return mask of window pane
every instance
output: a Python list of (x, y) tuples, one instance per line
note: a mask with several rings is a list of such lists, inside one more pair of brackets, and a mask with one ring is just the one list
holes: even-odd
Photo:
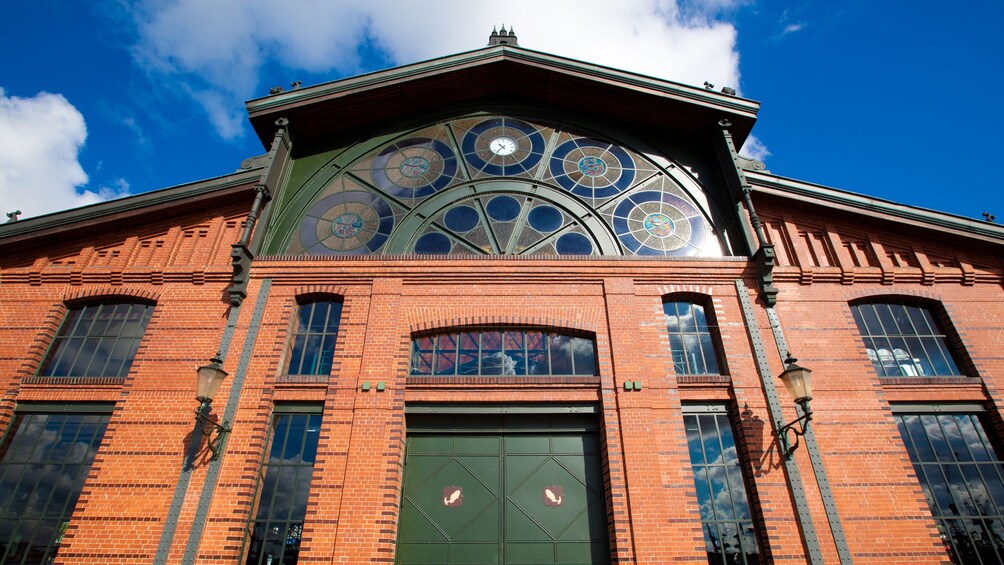
[(321, 301), (302, 305), (298, 308), (296, 333), (293, 337), (289, 365), (286, 374), (317, 375), (330, 375), (335, 349), (342, 303)]
[(64, 323), (53, 343), (39, 374), (44, 376), (67, 377), (119, 377), (127, 374), (154, 306), (142, 304), (101, 304), (81, 307), (68, 310)]
[[(969, 414), (949, 415), (920, 415), (896, 414), (903, 441), (914, 445), (914, 449), (908, 449), (933, 515), (939, 522), (946, 542), (950, 547), (955, 563), (972, 563), (981, 558), (990, 563), (1000, 562), (998, 555), (1004, 554), (1004, 536), (998, 535), (1004, 518), (1001, 514), (1004, 493), (999, 472), (1002, 464), (992, 446), (984, 442), (985, 432), (977, 417)], [(919, 448), (924, 444), (932, 445), (925, 452)]]
[(596, 366), (595, 354), (592, 341), (574, 336), (571, 340), (571, 348), (573, 356), (574, 372), (577, 375), (596, 375)]
[(852, 306), (852, 312), (868, 354), (879, 376), (951, 376), (960, 374), (948, 346), (947, 337), (928, 310), (916, 306), (893, 304), (865, 304)]
[(259, 506), (249, 545), (248, 564), (258, 565), (287, 563), (295, 564), (298, 556), (311, 480), (314, 460), (316, 456), (320, 424), (320, 414), (287, 414), (277, 413), (275, 417), (271, 456), (264, 467)]
[[(441, 375), (483, 375), (512, 376), (535, 375), (597, 375), (597, 367), (595, 341), (589, 338), (519, 329), (491, 329), (482, 331), (467, 331), (456, 334), (442, 334), (437, 336), (415, 338), (412, 347), (412, 375), (434, 374)], [(432, 363), (427, 359), (429, 343), (435, 342), (435, 359)]]
[(552, 374), (561, 375), (568, 375), (572, 374), (570, 346), (570, 340), (569, 336), (555, 335), (549, 335), (549, 345), (551, 366)]
[(715, 342), (704, 307), (700, 305), (687, 302), (665, 302), (664, 306), (671, 349), (674, 363), (674, 369), (677, 374), (688, 375), (719, 374)]
[(4, 562), (39, 564), (51, 562), (61, 540), (61, 533), (69, 520), (103, 435), (108, 419), (107, 415), (82, 416), (78, 415), (18, 414), (11, 425), (11, 431), (0, 447), (0, 533), (0, 556), (6, 555)]
[(684, 414), (684, 420), (696, 491), (702, 522), (709, 563), (759, 563), (759, 553), (746, 491), (742, 476), (730, 421), (725, 414)]

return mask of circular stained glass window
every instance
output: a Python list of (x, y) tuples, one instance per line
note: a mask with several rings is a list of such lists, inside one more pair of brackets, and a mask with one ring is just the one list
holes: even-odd
[(700, 252), (709, 233), (702, 215), (693, 204), (677, 196), (659, 191), (650, 190), (632, 194), (618, 203), (613, 215), (614, 230), (622, 244), (633, 253), (640, 255), (668, 255), (687, 256), (696, 255)]
[(454, 231), (463, 233), (471, 230), (477, 226), (480, 220), (477, 210), (471, 206), (463, 205), (458, 205), (448, 210), (444, 217), (444, 223), (447, 228)]
[(506, 222), (514, 220), (519, 214), (522, 205), (515, 198), (508, 196), (496, 196), (489, 201), (486, 207), (487, 214), (491, 219), (501, 222)]
[(555, 148), (550, 159), (550, 172), (558, 184), (574, 194), (588, 198), (607, 198), (616, 195), (630, 187), (635, 178), (635, 164), (630, 155), (621, 147), (601, 141), (585, 138), (577, 138), (563, 142)]
[(456, 157), (451, 149), (442, 141), (426, 138), (411, 138), (394, 144), (384, 149), (374, 158), (371, 171), (375, 186), (397, 196), (408, 198), (420, 198), (428, 196), (445, 187), (453, 180), (457, 170)]
[(358, 191), (345, 191), (323, 198), (309, 209), (300, 227), (299, 236), (306, 252), (316, 254), (366, 254), (375, 252), (385, 243), (393, 227), (394, 218), (391, 208), (383, 199), (368, 192)]
[(563, 220), (561, 212), (558, 209), (548, 205), (541, 205), (533, 208), (529, 213), (527, 217), (527, 221), (532, 228), (542, 233), (549, 233), (554, 231), (561, 227)]
[(537, 128), (523, 121), (510, 118), (503, 117), (485, 120), (471, 128), (464, 136), (461, 144), (464, 157), (472, 168), (486, 175), (499, 176), (512, 176), (525, 174), (537, 165), (542, 158), (545, 146), (544, 138)]
[(444, 255), (449, 253), (452, 247), (452, 242), (446, 235), (439, 233), (427, 233), (422, 236), (416, 241), (414, 249), (416, 254), (431, 254)]
[(555, 247), (559, 255), (587, 255), (592, 254), (593, 248), (592, 242), (588, 238), (581, 234), (577, 233), (568, 233), (559, 237), (555, 243)]

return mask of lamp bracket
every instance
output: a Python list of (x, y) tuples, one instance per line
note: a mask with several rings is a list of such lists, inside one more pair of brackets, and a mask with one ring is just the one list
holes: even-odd
[[(802, 415), (789, 423), (783, 425), (779, 428), (777, 433), (781, 448), (781, 452), (786, 460), (790, 460), (795, 450), (799, 445), (800, 441), (799, 438), (804, 435), (812, 418), (812, 414), (809, 405), (810, 397), (796, 399), (796, 403), (800, 405), (802, 409)], [(794, 434), (794, 442), (791, 441), (790, 434)]]
[(215, 460), (219, 457), (225, 437), (232, 429), (228, 422), (224, 421), (222, 425), (211, 419), (208, 415), (211, 409), (211, 400), (207, 398), (198, 398), (200, 405), (194, 412), (196, 422), (198, 423), (201, 434), (207, 438), (207, 446), (212, 454), (211, 460)]

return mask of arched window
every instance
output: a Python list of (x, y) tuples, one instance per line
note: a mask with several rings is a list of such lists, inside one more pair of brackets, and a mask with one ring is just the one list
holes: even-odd
[(39, 372), (39, 376), (62, 377), (124, 377), (129, 370), (154, 308), (153, 304), (139, 303), (105, 303), (81, 306), (68, 309), (66, 316)]
[(714, 335), (703, 305), (692, 301), (683, 301), (667, 300), (664, 304), (664, 314), (676, 375), (687, 375), (720, 374)]
[(287, 374), (294, 375), (317, 375), (330, 374), (342, 307), (342, 303), (337, 301), (317, 301), (301, 304), (298, 309), (297, 324)]
[(878, 375), (883, 377), (918, 376), (962, 376), (947, 341), (945, 332), (929, 309), (914, 305), (887, 303), (864, 303), (850, 306), (869, 357)]
[(413, 340), (411, 375), (512, 375), (597, 375), (594, 339), (584, 337), (526, 329), (493, 328), (480, 330), (472, 330), (419, 337)]

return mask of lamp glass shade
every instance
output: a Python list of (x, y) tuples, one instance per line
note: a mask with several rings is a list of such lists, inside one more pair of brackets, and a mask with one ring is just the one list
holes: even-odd
[(207, 399), (211, 401), (214, 397), (224, 379), (229, 375), (225, 372), (216, 361), (207, 365), (200, 366), (197, 371), (198, 376), (197, 385), (197, 399)]
[(810, 375), (812, 371), (796, 364), (792, 362), (780, 376), (780, 378), (790, 394), (796, 402), (806, 399), (811, 397), (812, 392)]

